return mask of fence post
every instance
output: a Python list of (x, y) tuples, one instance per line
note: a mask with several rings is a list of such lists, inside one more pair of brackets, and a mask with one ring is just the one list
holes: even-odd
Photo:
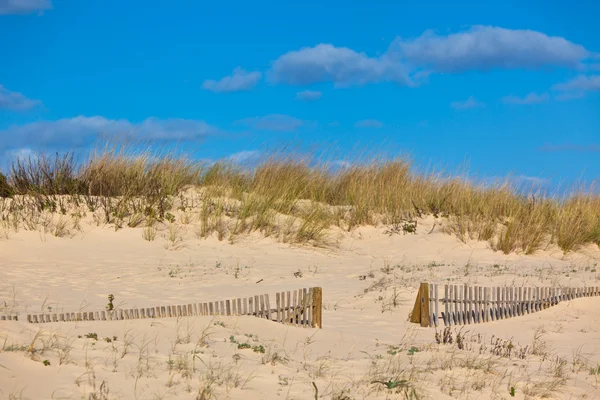
[(317, 328), (322, 329), (322, 287), (315, 287), (312, 291), (313, 298), (312, 299), (312, 305), (314, 308), (312, 314), (312, 320), (311, 324), (313, 328)]
[(423, 327), (429, 327), (430, 325), (429, 289), (429, 284), (425, 283), (421, 283), (421, 286), (419, 291), (420, 297), (420, 325)]

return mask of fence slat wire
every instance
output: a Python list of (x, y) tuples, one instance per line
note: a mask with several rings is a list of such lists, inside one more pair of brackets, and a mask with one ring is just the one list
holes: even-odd
[[(559, 287), (526, 287), (520, 286), (488, 287), (444, 284), (443, 298), (440, 294), (439, 284), (429, 282), (426, 287), (429, 291), (427, 304), (429, 308), (429, 327), (439, 327), (441, 322), (446, 326), (476, 324), (521, 316), (541, 311), (567, 301), (583, 297), (593, 297), (600, 296), (600, 286), (589, 286), (577, 288)], [(289, 308), (284, 305), (284, 293), (281, 294), (281, 315), (287, 310), (293, 309), (292, 315), (286, 319), (294, 324), (303, 325), (310, 317), (311, 309), (304, 300), (308, 296), (312, 300), (311, 289), (294, 292), (294, 299)], [(98, 318), (97, 314), (92, 317), (90, 312), (90, 318)]]

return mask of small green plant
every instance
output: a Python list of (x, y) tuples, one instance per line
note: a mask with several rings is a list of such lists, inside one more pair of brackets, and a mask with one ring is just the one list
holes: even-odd
[(420, 351), (418, 347), (413, 346), (408, 350), (407, 354), (410, 356), (412, 356), (416, 353)]
[(85, 337), (90, 339), (94, 339), (94, 340), (98, 341), (98, 337), (97, 333), (93, 333), (91, 332), (87, 334), (86, 333)]
[(106, 308), (108, 311), (112, 311), (114, 310), (114, 306), (113, 302), (115, 298), (113, 294), (109, 294), (108, 297), (109, 302), (108, 303), (106, 307)]
[(400, 387), (405, 387), (409, 384), (407, 380), (402, 380), (394, 381), (390, 380), (386, 382), (384, 381), (373, 381), (371, 382), (372, 384), (379, 383), (383, 385), (388, 389), (392, 389)]
[(263, 354), (265, 353), (265, 349), (263, 345), (259, 345), (257, 346), (253, 346), (252, 349), (255, 353), (259, 353)]
[(220, 326), (224, 328), (226, 327), (224, 322), (220, 321), (216, 321), (218, 322), (214, 322), (213, 325), (216, 326)]
[[(257, 345), (253, 346), (249, 343), (241, 343), (233, 336), (235, 335), (231, 335), (229, 339), (231, 343), (236, 344), (238, 349), (252, 349), (254, 352), (264, 354), (266, 350), (265, 349), (263, 345)], [(247, 335), (249, 334), (245, 335), (250, 338), (254, 338), (256, 341), (257, 337), (254, 335)]]
[(43, 362), (42, 362), (44, 366), (49, 366), (51, 365), (50, 361), (46, 359), (47, 360), (43, 360)]
[(403, 223), (402, 228), (404, 234), (416, 234), (417, 225), (417, 221), (411, 220), (413, 221), (407, 221)]
[(142, 237), (147, 241), (151, 241), (155, 240), (156, 236), (157, 230), (154, 226), (149, 224), (149, 225), (143, 228)]
[(168, 222), (173, 223), (175, 222), (175, 216), (169, 212), (165, 214), (165, 218)]
[(516, 393), (516, 388), (513, 386), (511, 386), (509, 393), (511, 397), (515, 397)]

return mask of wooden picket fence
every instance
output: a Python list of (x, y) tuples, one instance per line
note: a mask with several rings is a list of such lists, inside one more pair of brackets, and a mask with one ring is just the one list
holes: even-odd
[[(32, 323), (66, 322), (73, 321), (102, 321), (176, 317), (199, 316), (252, 316), (267, 319), (275, 322), (303, 327), (322, 328), (322, 288), (317, 287), (275, 293), (275, 308), (273, 308), (268, 294), (208, 302), (182, 305), (159, 306), (143, 308), (120, 309), (97, 311), (27, 314), (27, 322)], [(0, 320), (13, 320), (18, 321), (18, 315), (2, 315)]]
[(600, 296), (600, 287), (567, 288), (561, 287), (489, 287), (458, 285), (444, 285), (442, 297), (440, 297), (440, 285), (429, 283), (421, 283), (410, 321), (425, 327), (438, 327), (442, 321), (445, 326), (474, 324), (510, 318), (540, 311), (564, 301), (585, 297)]

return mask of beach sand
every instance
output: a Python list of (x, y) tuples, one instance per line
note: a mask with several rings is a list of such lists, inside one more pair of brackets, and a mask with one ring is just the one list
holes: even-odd
[[(487, 286), (600, 286), (600, 251), (595, 244), (565, 256), (554, 246), (531, 255), (504, 254), (490, 250), (488, 242), (461, 242), (433, 227), (433, 217), (419, 220), (417, 234), (384, 234), (385, 227), (362, 227), (349, 232), (333, 229), (329, 234), (332, 244), (325, 248), (294, 246), (255, 234), (238, 238), (233, 242), (197, 238), (193, 224), (180, 226), (180, 241), (169, 243), (167, 230), (159, 231), (154, 242), (142, 239), (142, 227), (117, 230), (88, 221), (71, 237), (58, 238), (44, 232), (20, 230), (0, 240), (0, 312), (19, 314), (20, 321), (0, 321), (0, 399), (314, 399), (317, 387), (319, 399), (462, 398), (466, 399), (509, 398), (600, 398), (600, 297), (574, 299), (534, 314), (452, 329), (454, 344), (437, 344), (435, 328), (423, 328), (408, 321), (420, 282), (464, 284)], [(30, 324), (24, 320), (27, 313), (104, 310), (111, 293), (116, 307), (128, 308), (210, 301), (319, 286), (323, 289), (323, 329), (299, 328), (252, 317), (193, 317), (108, 321), (91, 321)], [(391, 389), (378, 381), (401, 382)], [(238, 348), (237, 343), (248, 343), (251, 348)], [(84, 336), (94, 332), (99, 340)], [(510, 356), (502, 352), (511, 347)]]

